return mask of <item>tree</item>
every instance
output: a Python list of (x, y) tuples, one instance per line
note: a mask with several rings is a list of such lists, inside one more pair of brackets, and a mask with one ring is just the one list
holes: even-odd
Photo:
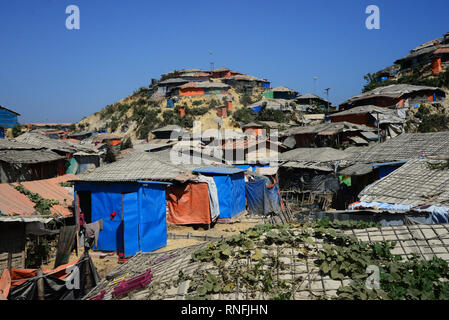
[(133, 145), (131, 140), (129, 137), (123, 141), (122, 142), (120, 145), (120, 150), (124, 150), (129, 148), (133, 148)]
[(18, 122), (12, 129), (12, 133), (14, 138), (18, 136), (22, 133), (21, 128), (21, 126)]
[(105, 162), (107, 163), (111, 163), (116, 161), (116, 157), (114, 152), (110, 146), (108, 146), (106, 150), (105, 158)]
[(246, 93), (244, 94), (240, 97), (240, 102), (243, 106), (247, 107), (248, 105), (252, 103), (252, 101), (251, 96)]

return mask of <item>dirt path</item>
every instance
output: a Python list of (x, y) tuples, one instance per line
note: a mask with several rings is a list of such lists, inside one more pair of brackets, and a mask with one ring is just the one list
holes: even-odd
[[(188, 235), (186, 234), (216, 237), (228, 237), (259, 224), (263, 224), (263, 220), (259, 218), (243, 216), (231, 224), (223, 224), (217, 223), (208, 230), (204, 229), (201, 227), (195, 228), (191, 226), (175, 226), (169, 225), (166, 232), (178, 235)], [(89, 253), (98, 272), (101, 278), (105, 277), (110, 272), (119, 266), (118, 256), (116, 252), (91, 251)], [(162, 252), (199, 244), (204, 241), (195, 238), (189, 239), (172, 239), (168, 238), (166, 246), (153, 252)], [(69, 258), (69, 262), (72, 262), (80, 258), (84, 252), (84, 248), (79, 248), (78, 257), (74, 251)], [(53, 269), (55, 258), (55, 252), (53, 252), (52, 257), (42, 268), (49, 269)]]

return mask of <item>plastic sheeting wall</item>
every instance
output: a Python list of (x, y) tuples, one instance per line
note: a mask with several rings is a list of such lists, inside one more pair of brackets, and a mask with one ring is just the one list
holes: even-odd
[(0, 127), (7, 128), (13, 128), (18, 122), (17, 114), (14, 113), (4, 109), (0, 108)]
[(166, 212), (165, 185), (156, 183), (134, 184), (95, 184), (78, 183), (74, 186), (76, 191), (91, 191), (92, 221), (93, 222), (103, 219), (103, 230), (100, 231), (97, 250), (125, 252), (125, 257), (130, 257), (139, 251), (146, 252), (151, 252), (166, 245)]
[(278, 213), (282, 212), (280, 202), (280, 196), (278, 192), (278, 187), (279, 186), (275, 185), (271, 188), (267, 188), (266, 184), (264, 179), (257, 179), (259, 180), (248, 182), (246, 184), (246, 196), (248, 204), (250, 214), (260, 214), (265, 215), (271, 213)]
[(219, 201), (220, 215), (219, 219), (228, 219), (232, 218), (238, 214), (246, 209), (245, 190), (245, 185), (244, 174), (245, 173), (241, 172), (233, 175), (219, 175), (213, 176), (217, 189)]
[(167, 220), (169, 224), (181, 225), (192, 224), (211, 224), (211, 217), (209, 201), (209, 189), (207, 183), (190, 183), (188, 184), (174, 187), (174, 185), (168, 189), (168, 202), (169, 214)]

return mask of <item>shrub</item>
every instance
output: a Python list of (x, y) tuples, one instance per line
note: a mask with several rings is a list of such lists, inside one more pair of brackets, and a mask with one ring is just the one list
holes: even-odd
[(12, 133), (14, 138), (18, 136), (22, 133), (21, 129), (21, 125), (20, 124), (16, 124), (12, 129)]
[(248, 123), (254, 121), (255, 118), (254, 113), (254, 112), (247, 108), (242, 108), (237, 110), (232, 114), (233, 120), (234, 118), (237, 122)]
[(123, 141), (122, 142), (120, 145), (120, 150), (124, 150), (129, 148), (133, 148), (133, 145), (131, 140), (129, 137)]

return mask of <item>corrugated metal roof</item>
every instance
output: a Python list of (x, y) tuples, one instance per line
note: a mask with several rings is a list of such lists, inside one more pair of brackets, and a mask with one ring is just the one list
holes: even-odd
[(15, 189), (14, 186), (22, 184), (24, 188), (32, 192), (37, 193), (44, 199), (55, 200), (59, 200), (59, 205), (55, 205), (49, 210), (54, 214), (65, 217), (71, 216), (73, 213), (68, 207), (73, 205), (74, 197), (66, 188), (59, 185), (59, 183), (71, 180), (78, 180), (78, 177), (74, 175), (65, 175), (58, 177), (49, 179), (30, 181), (20, 183), (6, 184), (7, 183), (0, 184), (0, 211), (7, 215), (12, 216), (16, 214), (23, 216), (34, 215), (38, 214), (34, 208), (34, 203), (26, 196)]

